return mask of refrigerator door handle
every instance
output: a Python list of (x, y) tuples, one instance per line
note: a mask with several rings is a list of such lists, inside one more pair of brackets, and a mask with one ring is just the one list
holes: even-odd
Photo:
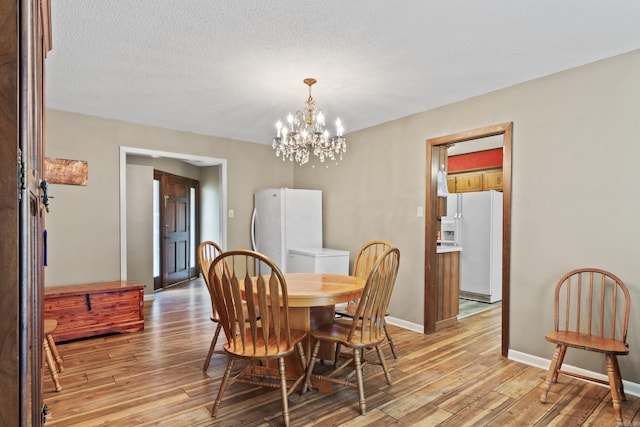
[(252, 247), (253, 251), (257, 251), (257, 247), (255, 237), (255, 227), (256, 215), (256, 211), (255, 207), (254, 207), (251, 220), (251, 227), (250, 231), (251, 237)]

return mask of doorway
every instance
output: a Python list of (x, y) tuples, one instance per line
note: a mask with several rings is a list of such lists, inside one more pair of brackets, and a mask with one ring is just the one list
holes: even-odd
[(428, 334), (436, 331), (438, 291), (436, 284), (437, 270), (437, 224), (439, 201), (437, 195), (437, 177), (444, 159), (447, 155), (447, 149), (453, 144), (463, 142), (471, 142), (493, 136), (501, 136), (503, 145), (503, 211), (502, 230), (503, 234), (502, 245), (502, 344), (501, 353), (505, 358), (508, 352), (509, 344), (509, 300), (510, 278), (511, 206), (511, 165), (512, 133), (513, 123), (506, 123), (472, 130), (427, 140), (427, 162), (426, 197), (427, 215), (425, 221), (425, 276), (424, 309), (424, 332)]
[[(120, 253), (121, 263), (120, 280), (127, 280), (130, 267), (134, 268), (128, 264), (128, 252), (144, 252), (143, 256), (148, 258), (148, 263), (141, 263), (139, 267), (139, 277), (144, 277), (143, 283), (147, 286), (145, 292), (145, 299), (153, 299), (154, 277), (152, 268), (153, 260), (151, 245), (153, 237), (151, 230), (148, 234), (149, 238), (138, 239), (128, 236), (128, 222), (135, 223), (135, 218), (128, 217), (128, 201), (127, 194), (132, 191), (128, 184), (127, 174), (128, 156), (134, 156), (144, 158), (179, 160), (202, 169), (201, 180), (201, 193), (199, 201), (199, 212), (201, 219), (198, 229), (200, 238), (220, 242), (221, 247), (226, 248), (227, 232), (227, 217), (225, 213), (227, 209), (227, 161), (224, 159), (188, 154), (120, 146)], [(149, 194), (149, 207), (152, 203), (151, 193)], [(150, 218), (154, 212), (150, 211), (146, 218)]]

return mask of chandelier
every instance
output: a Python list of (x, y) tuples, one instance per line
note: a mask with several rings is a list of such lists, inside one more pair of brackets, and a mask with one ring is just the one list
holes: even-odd
[(276, 151), (276, 157), (282, 155), (282, 159), (294, 160), (301, 165), (307, 163), (311, 152), (323, 162), (327, 159), (335, 161), (337, 156), (342, 161), (342, 154), (346, 152), (346, 140), (343, 135), (343, 129), (340, 119), (336, 119), (336, 136), (330, 137), (329, 133), (325, 126), (325, 118), (322, 112), (317, 106), (311, 95), (311, 86), (317, 82), (315, 78), (308, 78), (303, 81), (309, 88), (309, 96), (302, 111), (297, 111), (295, 115), (289, 114), (285, 125), (280, 120), (276, 124), (277, 133), (273, 140), (272, 146)]

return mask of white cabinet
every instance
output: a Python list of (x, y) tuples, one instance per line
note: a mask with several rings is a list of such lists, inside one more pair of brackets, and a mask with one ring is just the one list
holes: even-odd
[(300, 249), (289, 249), (287, 265), (287, 273), (321, 273), (347, 275), (349, 274), (349, 251), (324, 248), (304, 248)]

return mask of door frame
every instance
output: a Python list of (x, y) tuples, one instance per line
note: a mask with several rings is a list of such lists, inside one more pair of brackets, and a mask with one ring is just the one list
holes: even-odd
[(424, 334), (436, 332), (437, 312), (436, 308), (438, 296), (436, 283), (437, 267), (437, 223), (438, 209), (437, 186), (437, 175), (441, 165), (442, 150), (446, 149), (450, 144), (469, 141), (492, 136), (502, 135), (503, 139), (503, 232), (502, 255), (502, 344), (501, 353), (503, 357), (507, 357), (509, 348), (510, 266), (511, 226), (511, 210), (512, 144), (513, 122), (500, 124), (457, 133), (445, 136), (427, 139), (426, 205), (427, 209), (425, 221), (425, 268), (424, 291)]
[(120, 189), (120, 263), (120, 280), (127, 280), (127, 205), (126, 201), (127, 197), (127, 154), (160, 158), (171, 158), (181, 160), (199, 166), (214, 166), (216, 165), (220, 167), (219, 187), (220, 200), (221, 198), (219, 217), (220, 219), (221, 247), (226, 249), (227, 235), (227, 160), (218, 158), (194, 155), (189, 154), (145, 149), (132, 147), (120, 146), (119, 177)]

